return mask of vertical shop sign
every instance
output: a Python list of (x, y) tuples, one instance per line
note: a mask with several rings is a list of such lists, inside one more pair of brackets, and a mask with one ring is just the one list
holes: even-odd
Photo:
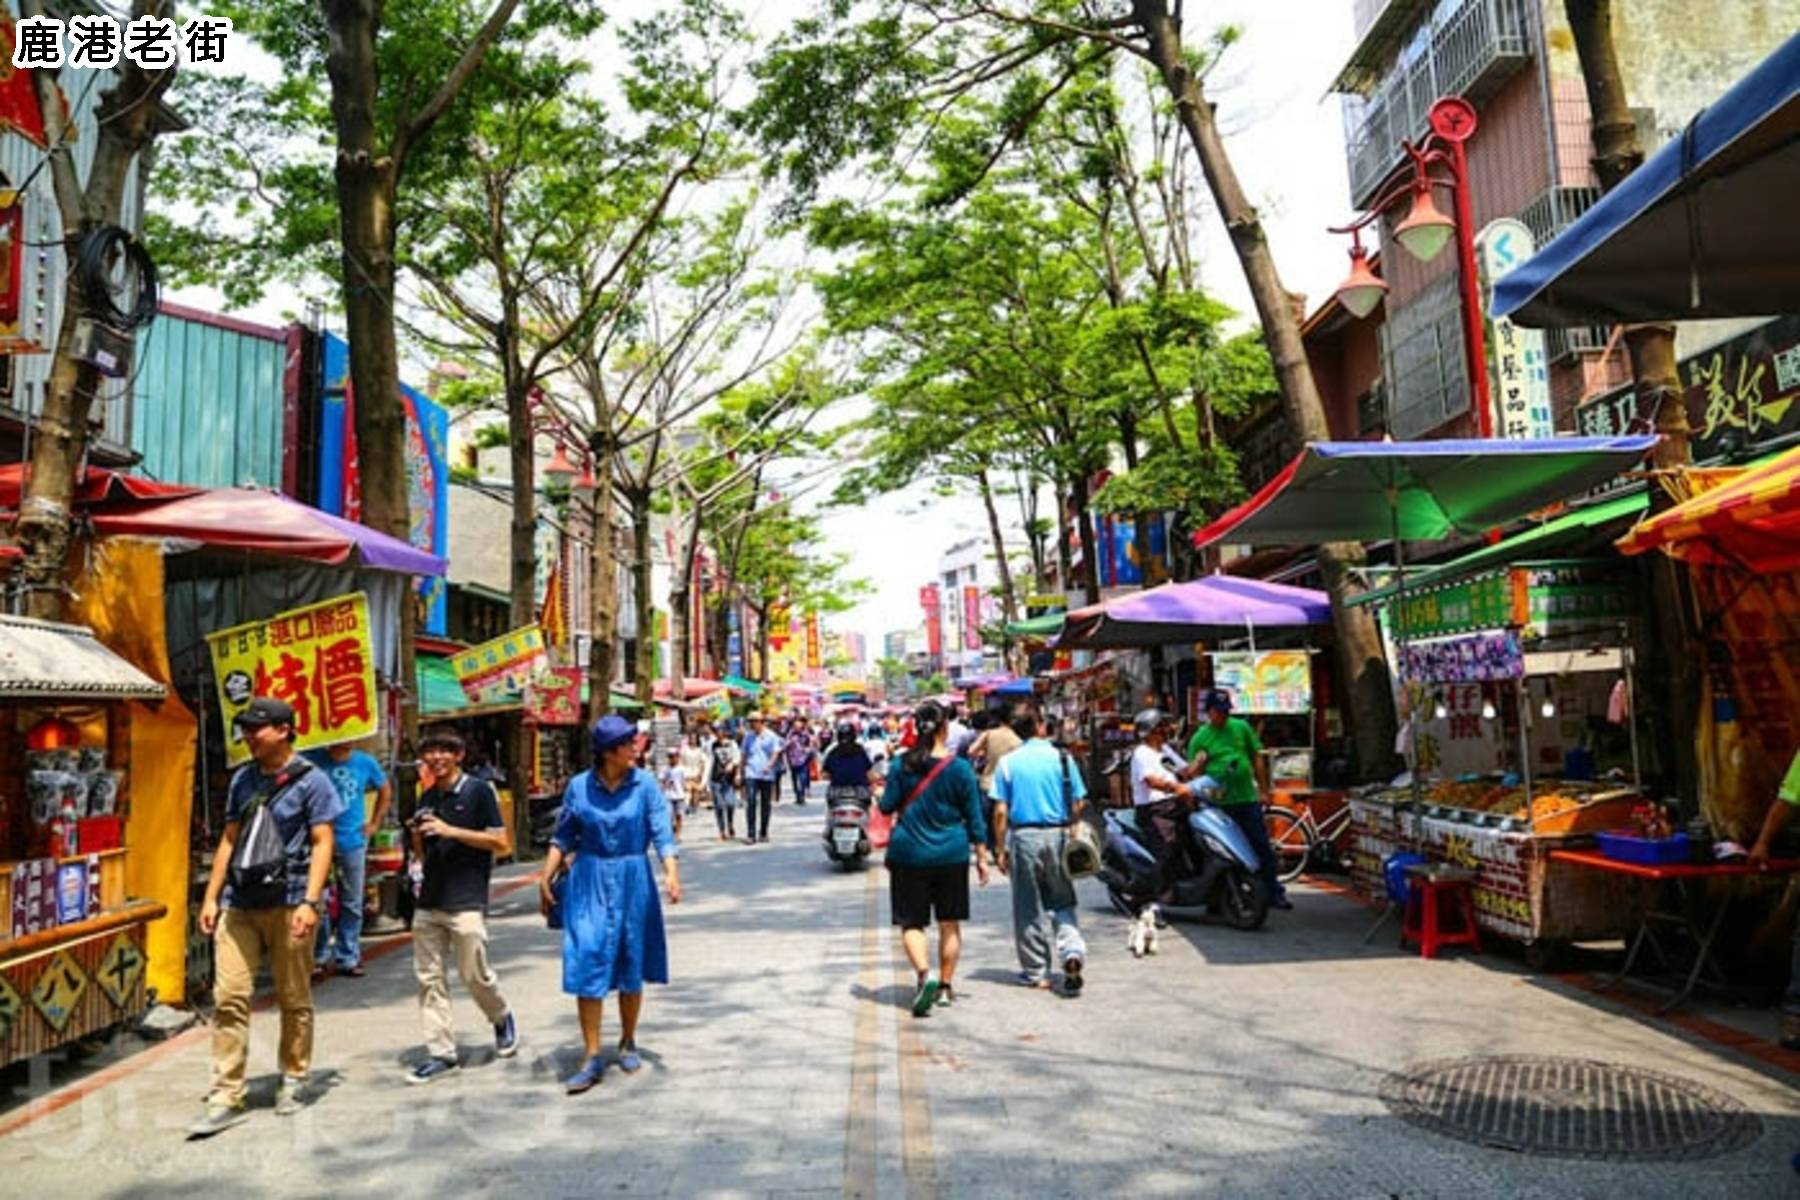
[(925, 615), (927, 650), (928, 654), (934, 665), (940, 660), (943, 650), (940, 598), (939, 588), (935, 583), (920, 587), (920, 603)]
[[(1548, 438), (1554, 434), (1544, 332), (1518, 326), (1506, 317), (1488, 320), (1488, 340), (1495, 429), (1500, 437), (1512, 439)], [(1485, 226), (1476, 241), (1486, 309), (1491, 310), (1492, 285), (1534, 252), (1534, 241), (1528, 227), (1516, 219), (1502, 218)]]
[[(400, 397), (405, 415), (405, 467), (409, 514), (408, 541), (441, 558), (448, 554), (448, 415), (446, 410), (412, 387), (401, 384)], [(354, 422), (355, 401), (351, 385), (348, 344), (329, 332), (321, 338), (322, 376), (319, 441), (318, 507), (325, 512), (360, 522), (362, 518), (359, 457)], [(424, 613), (420, 631), (442, 637), (447, 632), (447, 582), (439, 576), (418, 580), (419, 599)]]
[(980, 626), (981, 622), (981, 601), (980, 588), (976, 585), (971, 584), (963, 586), (963, 649), (968, 650), (980, 650), (982, 643)]
[(822, 665), (822, 642), (819, 618), (818, 613), (808, 613), (805, 619), (805, 637), (806, 641), (805, 658), (805, 667), (810, 670), (820, 669)]

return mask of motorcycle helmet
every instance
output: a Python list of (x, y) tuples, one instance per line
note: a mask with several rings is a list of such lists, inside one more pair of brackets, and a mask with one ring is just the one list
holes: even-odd
[(1168, 716), (1160, 708), (1150, 707), (1139, 711), (1134, 718), (1134, 728), (1137, 735), (1141, 738), (1146, 736), (1170, 722)]

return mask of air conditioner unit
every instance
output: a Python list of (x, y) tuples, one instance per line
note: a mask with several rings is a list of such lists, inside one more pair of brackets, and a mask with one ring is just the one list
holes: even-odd
[(119, 330), (92, 318), (84, 317), (77, 320), (71, 355), (75, 360), (92, 366), (103, 375), (112, 378), (123, 378), (131, 374), (135, 339), (131, 332)]

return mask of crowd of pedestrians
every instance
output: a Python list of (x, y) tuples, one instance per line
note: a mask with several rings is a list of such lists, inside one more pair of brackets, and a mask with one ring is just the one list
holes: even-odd
[[(1009, 878), (1019, 985), (1080, 995), (1087, 957), (1065, 850), (1085, 807), (1086, 783), (1033, 708), (980, 713), (965, 722), (954, 708), (927, 701), (906, 718), (818, 725), (797, 714), (776, 726), (760, 711), (730, 723), (695, 722), (677, 744), (651, 750), (645, 729), (612, 715), (590, 730), (594, 767), (569, 781), (540, 879), (540, 901), (550, 925), (562, 931), (562, 990), (574, 999), (584, 1054), (564, 1087), (573, 1095), (594, 1088), (612, 1067), (631, 1074), (644, 1065), (636, 1043), (646, 984), (669, 982), (669, 963), (662, 905), (682, 900), (678, 842), (685, 819), (710, 802), (720, 840), (735, 840), (741, 802), (746, 845), (766, 845), (780, 781), (788, 778), (799, 806), (815, 782), (880, 789), (875, 805), (893, 821), (886, 857), (891, 917), (916, 978), (910, 1009), (919, 1018), (957, 1002), (956, 974), (971, 908), (970, 872), (984, 888), (996, 872)], [(366, 846), (391, 801), (392, 786), (374, 758), (353, 746), (306, 758), (294, 753), (295, 713), (281, 701), (258, 697), (234, 720), (252, 758), (230, 781), (225, 820), (198, 921), (215, 940), (217, 968), (212, 1087), (192, 1136), (211, 1136), (243, 1120), (252, 982), (265, 959), (273, 971), (280, 1014), (278, 1114), (296, 1113), (306, 1100), (313, 1034), (312, 967), (361, 974), (360, 905)], [(493, 1030), (496, 1056), (516, 1054), (521, 1032), (489, 956), (486, 917), (493, 862), (511, 846), (491, 778), (463, 770), (467, 747), (455, 732), (432, 732), (421, 743), (422, 794), (406, 830), (418, 872), (412, 943), (423, 1053), (405, 1081), (424, 1085), (460, 1070), (449, 983), (449, 964)], [(1253, 731), (1216, 703), (1188, 748), (1223, 783), (1225, 800), (1254, 813), (1259, 755)], [(1132, 793), (1151, 830), (1171, 844), (1183, 783), (1192, 773), (1166, 745), (1167, 724), (1151, 720), (1131, 765)], [(329, 935), (321, 922), (327, 877), (335, 864), (346, 894)], [(616, 994), (620, 1036), (609, 1054), (601, 1035), (606, 999)]]

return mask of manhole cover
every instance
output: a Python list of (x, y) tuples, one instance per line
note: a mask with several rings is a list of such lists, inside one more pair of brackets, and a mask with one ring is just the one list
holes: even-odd
[(1386, 1077), (1379, 1092), (1386, 1106), (1409, 1123), (1461, 1141), (1544, 1156), (1642, 1161), (1704, 1158), (1729, 1153), (1759, 1137), (1762, 1123), (1738, 1101), (1714, 1089), (1657, 1071), (1587, 1060), (1536, 1056), (1497, 1056), (1434, 1062)]

